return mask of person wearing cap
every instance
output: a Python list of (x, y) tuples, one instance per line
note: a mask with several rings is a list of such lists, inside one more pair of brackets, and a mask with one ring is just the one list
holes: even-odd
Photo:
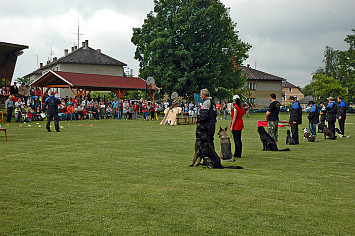
[(302, 125), (302, 110), (301, 106), (299, 102), (294, 96), (290, 96), (290, 98), (289, 99), (292, 104), (292, 106), (290, 110), (290, 115), (289, 124), (291, 125), (291, 129), (292, 137), (295, 141), (295, 144), (299, 144), (299, 129), (298, 127), (301, 123)]
[(230, 129), (233, 135), (235, 146), (234, 158), (235, 157), (240, 158), (242, 153), (242, 139), (241, 141), (242, 130), (244, 127), (243, 119), (242, 118), (244, 114), (244, 110), (242, 105), (241, 104), (240, 98), (238, 95), (234, 95), (233, 98), (233, 107), (231, 110), (231, 115), (232, 119), (230, 127)]
[(266, 119), (268, 122), (268, 134), (274, 139), (277, 144), (278, 140), (278, 132), (279, 114), (281, 105), (276, 99), (276, 95), (275, 93), (271, 93), (270, 95), (270, 99), (271, 103), (267, 112), (266, 113)]
[(333, 97), (328, 97), (327, 100), (328, 100), (328, 104), (326, 108), (327, 114), (326, 119), (328, 123), (328, 128), (334, 135), (335, 133), (335, 125), (337, 112), (338, 108), (336, 103), (335, 102)]
[(5, 102), (5, 107), (7, 114), (7, 120), (5, 121), (10, 122), (11, 122), (12, 112), (14, 108), (13, 96), (11, 95), (10, 94), (8, 98)]
[(50, 123), (54, 117), (54, 122), (56, 131), (59, 132), (59, 124), (58, 109), (58, 105), (62, 104), (61, 103), (60, 99), (55, 97), (55, 93), (56, 92), (52, 91), (50, 96), (45, 100), (45, 104), (47, 107), (47, 121), (46, 128), (48, 132), (51, 132), (50, 127)]
[(219, 157), (215, 151), (214, 142), (215, 124), (217, 115), (216, 106), (211, 97), (209, 97), (209, 91), (206, 89), (202, 89), (200, 92), (201, 99), (204, 101), (202, 105), (197, 119), (196, 134), (196, 138), (204, 141), (201, 145), (207, 145), (209, 150), (210, 156), (202, 156), (208, 168), (223, 168)]
[(346, 105), (344, 101), (342, 96), (338, 96), (337, 99), (339, 103), (338, 111), (337, 112), (337, 116), (339, 127), (340, 130), (342, 135), (344, 135), (345, 122), (346, 116)]
[(311, 107), (308, 117), (309, 121), (309, 127), (313, 137), (315, 137), (317, 136), (316, 131), (316, 127), (319, 122), (319, 115), (317, 107), (314, 101), (309, 101), (308, 105)]

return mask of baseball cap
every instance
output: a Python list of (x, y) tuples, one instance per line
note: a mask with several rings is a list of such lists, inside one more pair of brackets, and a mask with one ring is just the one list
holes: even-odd
[(55, 95), (55, 92), (53, 91), (51, 91), (51, 95)]
[(332, 100), (333, 102), (334, 98), (330, 96), (330, 97), (327, 98), (327, 100)]
[(239, 95), (234, 95), (233, 98), (233, 100), (240, 99)]

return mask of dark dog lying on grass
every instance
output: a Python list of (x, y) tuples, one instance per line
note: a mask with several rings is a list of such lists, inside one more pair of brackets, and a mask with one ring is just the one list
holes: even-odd
[(295, 140), (291, 137), (290, 130), (287, 130), (286, 144), (293, 145), (295, 145)]
[(323, 129), (324, 137), (326, 140), (328, 135), (329, 138), (327, 139), (335, 140), (336, 138), (335, 134), (328, 129), (326, 125), (324, 125)]
[(288, 148), (279, 150), (275, 141), (265, 130), (266, 129), (262, 126), (259, 126), (258, 128), (258, 132), (260, 136), (260, 138), (263, 144), (263, 151), (290, 151), (290, 149)]
[(221, 144), (221, 150), (219, 154), (219, 157), (223, 160), (230, 161), (234, 161), (233, 156), (231, 149), (231, 144), (230, 139), (227, 132), (227, 127), (224, 129), (220, 127), (218, 134)]
[(315, 142), (316, 138), (317, 137), (312, 136), (312, 134), (308, 132), (306, 128), (304, 128), (303, 132), (304, 130), (304, 136), (303, 140), (304, 142), (307, 138), (308, 142)]

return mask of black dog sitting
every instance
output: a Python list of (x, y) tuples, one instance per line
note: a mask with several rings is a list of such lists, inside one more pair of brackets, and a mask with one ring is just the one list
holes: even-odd
[(258, 132), (260, 136), (260, 138), (263, 144), (263, 151), (290, 151), (290, 149), (288, 148), (279, 150), (275, 141), (265, 130), (264, 127), (260, 126), (258, 128)]
[(291, 134), (290, 130), (287, 130), (286, 144), (293, 145), (295, 145), (295, 140), (291, 137), (290, 132)]

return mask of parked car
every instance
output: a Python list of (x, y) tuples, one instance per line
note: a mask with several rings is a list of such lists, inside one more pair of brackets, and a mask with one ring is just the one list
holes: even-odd
[(253, 111), (256, 113), (261, 112), (265, 112), (266, 113), (269, 109), (269, 107), (263, 107), (261, 108)]

